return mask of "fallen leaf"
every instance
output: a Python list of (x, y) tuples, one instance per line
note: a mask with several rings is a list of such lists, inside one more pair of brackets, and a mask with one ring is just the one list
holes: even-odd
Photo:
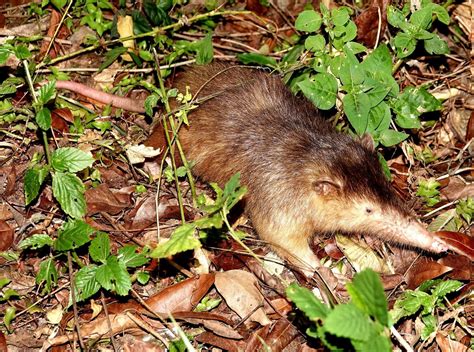
[(254, 275), (248, 272), (241, 270), (229, 270), (231, 271), (220, 272), (216, 273), (215, 282), (216, 289), (223, 297), (229, 307), (243, 319), (249, 317), (250, 320), (257, 322), (264, 326), (271, 323), (270, 319), (266, 315), (262, 307), (263, 307), (264, 299), (257, 287), (258, 283)]
[(379, 40), (383, 37), (387, 24), (387, 6), (392, 2), (389, 0), (373, 0), (372, 2), (354, 21), (357, 27), (357, 41), (362, 43), (372, 48), (376, 43), (378, 34), (380, 33)]
[(0, 251), (4, 251), (8, 250), (12, 246), (14, 238), (14, 231), (7, 222), (3, 221), (0, 221)]
[(436, 262), (436, 261), (425, 258), (421, 258), (407, 271), (406, 276), (407, 288), (412, 289), (417, 288), (420, 284), (424, 282), (438, 277), (452, 270), (452, 268), (441, 264)]
[(226, 338), (221, 337), (211, 332), (205, 332), (196, 336), (195, 340), (204, 344), (208, 344), (208, 345), (217, 347), (225, 351), (234, 352), (244, 351), (246, 345), (242, 342), (236, 341)]
[(456, 341), (455, 341), (445, 333), (438, 331), (436, 334), (436, 342), (441, 351), (442, 352), (467, 352), (469, 349), (469, 347), (462, 344)]
[(138, 145), (130, 145), (126, 147), (126, 153), (129, 160), (131, 164), (136, 164), (144, 162), (146, 158), (153, 158), (161, 154), (161, 149), (155, 149), (151, 147), (142, 144)]
[(437, 237), (441, 239), (448, 247), (450, 249), (459, 254), (467, 256), (470, 260), (474, 260), (474, 238), (465, 234), (458, 232), (443, 231), (439, 231), (434, 233)]
[(449, 278), (456, 280), (468, 281), (474, 279), (474, 263), (465, 256), (449, 254), (448, 255), (438, 260), (438, 263), (453, 268), (453, 270), (448, 274)]
[(14, 165), (10, 165), (12, 166), (7, 166), (0, 168), (0, 196), (5, 197), (6, 197), (12, 194), (15, 189), (16, 174), (16, 170)]
[(127, 202), (118, 199), (106, 184), (101, 184), (97, 187), (88, 189), (85, 194), (86, 201), (87, 207), (87, 215), (90, 216), (97, 213), (102, 212), (102, 211), (112, 215), (115, 215), (119, 213), (124, 209), (131, 205), (130, 200)]

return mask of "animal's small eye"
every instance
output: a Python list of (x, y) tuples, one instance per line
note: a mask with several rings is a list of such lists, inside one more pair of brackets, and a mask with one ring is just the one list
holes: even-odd
[(366, 208), (366, 213), (368, 214), (372, 213), (373, 210), (370, 208)]

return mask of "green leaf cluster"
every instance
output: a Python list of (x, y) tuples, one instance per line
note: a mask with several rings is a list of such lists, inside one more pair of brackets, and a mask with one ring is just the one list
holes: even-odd
[(440, 193), (438, 188), (440, 187), (440, 183), (433, 178), (427, 179), (420, 179), (419, 181), (418, 188), (416, 194), (418, 196), (420, 196), (427, 206), (431, 207), (437, 204), (440, 200)]
[(309, 336), (320, 339), (329, 350), (340, 350), (346, 348), (349, 342), (355, 351), (391, 351), (391, 344), (388, 332), (390, 325), (387, 302), (380, 279), (376, 273), (368, 269), (359, 273), (354, 277), (353, 282), (347, 285), (347, 290), (351, 298), (350, 302), (331, 308), (319, 301), (310, 290), (294, 284), (290, 285), (286, 291), (288, 297), (314, 324), (305, 331)]
[(402, 295), (394, 304), (394, 308), (390, 311), (390, 315), (394, 323), (404, 317), (411, 316), (418, 313), (424, 326), (422, 330), (421, 337), (425, 340), (436, 331), (437, 323), (437, 319), (435, 313), (435, 309), (448, 310), (443, 301), (447, 295), (457, 290), (463, 285), (460, 281), (448, 280), (444, 281), (439, 279), (437, 280), (429, 280), (423, 283), (420, 287), (415, 290), (407, 290)]
[(49, 175), (52, 179), (52, 184), (53, 194), (61, 206), (62, 210), (67, 214), (73, 218), (80, 218), (84, 216), (86, 212), (86, 204), (84, 196), (85, 188), (80, 178), (75, 175), (75, 173), (83, 170), (93, 164), (94, 160), (91, 154), (72, 147), (57, 148), (51, 155), (50, 165), (35, 165), (27, 169), (24, 179), (25, 199), (27, 205), (31, 203), (37, 197), (44, 182)]
[(81, 20), (80, 25), (87, 25), (94, 30), (102, 37), (103, 33), (111, 29), (113, 25), (113, 22), (104, 18), (102, 10), (109, 9), (113, 9), (112, 5), (109, 1), (105, 0), (81, 0), (76, 2), (75, 7), (77, 9), (83, 9), (83, 13), (80, 14)]
[(469, 197), (459, 201), (455, 209), (451, 209), (442, 213), (433, 220), (428, 227), (428, 230), (432, 232), (444, 230), (447, 231), (452, 231), (456, 232), (460, 231), (463, 227), (467, 229), (470, 227), (473, 222), (474, 216), (474, 198)]
[[(144, 254), (137, 251), (137, 246), (130, 245), (120, 248), (116, 254), (111, 254), (110, 240), (108, 234), (96, 230), (82, 220), (74, 219), (65, 223), (59, 231), (57, 239), (53, 241), (50, 237), (44, 234), (33, 236), (21, 242), (19, 246), (23, 249), (38, 249), (46, 246), (50, 247), (59, 255), (69, 251), (74, 254), (76, 250), (88, 245), (88, 253), (93, 263), (86, 266), (82, 263), (78, 263), (81, 267), (74, 277), (74, 285), (76, 300), (81, 301), (93, 295), (101, 288), (114, 292), (122, 296), (128, 294), (133, 279), (127, 270), (137, 268), (147, 264), (149, 260)], [(38, 285), (44, 284), (45, 291), (50, 292), (52, 287), (57, 284), (58, 276), (57, 266), (61, 263), (51, 257), (41, 262), (36, 281)], [(142, 283), (146, 283), (148, 276), (145, 272), (138, 271), (135, 278)], [(76, 261), (79, 260), (77, 256), (73, 255)]]
[(216, 200), (211, 200), (202, 194), (198, 196), (197, 203), (199, 207), (206, 215), (190, 223), (185, 223), (174, 230), (169, 240), (155, 248), (150, 255), (152, 258), (163, 258), (171, 256), (184, 251), (195, 249), (201, 247), (201, 242), (197, 239), (195, 235), (198, 230), (200, 237), (205, 238), (207, 235), (207, 231), (214, 229), (222, 229), (226, 218), (230, 210), (234, 206), (241, 200), (247, 191), (245, 187), (240, 186), (240, 174), (236, 173), (227, 183), (222, 190), (217, 184), (213, 183), (211, 185), (216, 194)]
[(390, 25), (401, 30), (393, 39), (392, 43), (399, 58), (404, 58), (410, 55), (415, 51), (418, 41), (422, 41), (425, 49), (429, 54), (434, 54), (438, 55), (450, 53), (447, 43), (436, 34), (430, 31), (435, 17), (441, 22), (448, 25), (450, 21), (449, 15), (445, 8), (428, 0), (421, 1), (421, 8), (408, 15), (409, 11), (409, 4), (406, 4), (403, 10), (399, 10), (391, 4), (388, 9), (387, 19)]

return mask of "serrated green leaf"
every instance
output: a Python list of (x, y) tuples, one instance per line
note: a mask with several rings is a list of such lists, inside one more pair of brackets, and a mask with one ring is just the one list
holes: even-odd
[(128, 245), (119, 249), (117, 257), (119, 261), (123, 262), (127, 268), (133, 268), (142, 266), (148, 263), (149, 259), (142, 254), (137, 252), (137, 246), (132, 245)]
[(362, 311), (375, 318), (378, 322), (387, 327), (389, 326), (388, 315), (388, 306), (382, 284), (378, 275), (373, 271), (369, 269), (366, 269), (355, 276), (352, 282), (347, 284), (346, 287), (348, 292), (351, 297), (353, 304), (357, 306)]
[(460, 282), (455, 280), (447, 280), (445, 281), (441, 281), (432, 291), (432, 295), (433, 295), (439, 299), (443, 298), (448, 294), (457, 290), (464, 285)]
[(32, 55), (28, 48), (25, 45), (21, 44), (13, 47), (13, 51), (14, 51), (16, 57), (20, 60), (22, 60), (30, 58)]
[(300, 13), (297, 18), (295, 22), (295, 29), (306, 32), (313, 32), (317, 31), (320, 27), (322, 23), (321, 15), (313, 10), (307, 10)]
[(91, 242), (89, 248), (89, 253), (91, 257), (95, 262), (99, 262), (104, 263), (110, 254), (110, 240), (108, 234), (102, 232), (98, 232), (95, 238)]
[(131, 282), (130, 277), (126, 269), (124, 264), (118, 261), (117, 257), (113, 256), (109, 256), (106, 263), (97, 268), (95, 279), (99, 282), (101, 286), (108, 290), (113, 290), (119, 295), (126, 296), (131, 288)]
[(408, 316), (414, 314), (424, 307), (431, 306), (432, 302), (432, 297), (428, 293), (417, 291), (410, 291), (412, 290), (403, 293), (402, 297), (397, 300), (394, 305), (394, 308), (391, 312), (392, 319), (395, 323), (403, 317)]
[(38, 195), (42, 184), (49, 173), (49, 168), (46, 166), (35, 166), (26, 170), (24, 179), (25, 199), (25, 205), (30, 204)]
[(336, 306), (328, 315), (324, 322), (324, 326), (327, 331), (336, 336), (348, 338), (352, 340), (367, 341), (372, 334), (374, 329), (367, 316), (355, 306), (351, 304), (342, 304)]
[(239, 61), (246, 65), (251, 64), (257, 64), (260, 66), (264, 66), (271, 67), (273, 68), (277, 66), (277, 63), (275, 59), (271, 57), (262, 54), (252, 53), (241, 53), (243, 54), (238, 54), (237, 57)]
[(150, 257), (155, 258), (163, 258), (175, 255), (175, 254), (189, 250), (191, 250), (202, 247), (200, 241), (194, 237), (195, 228), (195, 224), (185, 224), (178, 227), (172, 234), (169, 240), (165, 243), (161, 244), (154, 249), (150, 255)]
[(95, 231), (92, 227), (82, 220), (71, 220), (66, 222), (59, 231), (58, 236), (54, 244), (55, 249), (59, 251), (65, 251), (78, 248), (85, 244), (89, 242), (91, 236)]
[(141, 271), (136, 274), (137, 281), (141, 284), (144, 285), (149, 281), (150, 275), (149, 273), (144, 271)]
[(85, 188), (81, 180), (76, 175), (68, 173), (56, 172), (52, 174), (52, 184), (53, 194), (60, 204), (63, 211), (70, 216), (74, 218), (82, 218), (86, 213), (86, 204), (84, 196)]
[(343, 101), (344, 111), (351, 125), (354, 130), (358, 135), (362, 135), (366, 131), (368, 124), (370, 105), (370, 101), (366, 94), (363, 93), (359, 94), (348, 94), (344, 96)]
[(38, 126), (43, 130), (48, 130), (51, 126), (52, 121), (51, 114), (50, 110), (48, 108), (44, 107), (43, 106), (36, 114), (35, 119)]
[(314, 105), (320, 109), (325, 110), (331, 109), (335, 105), (337, 96), (338, 86), (337, 80), (331, 74), (325, 73), (321, 73), (314, 76), (313, 80), (307, 80), (300, 82), (297, 84), (303, 93)]
[(287, 297), (302, 311), (303, 311), (308, 318), (313, 321), (326, 318), (330, 311), (330, 309), (316, 298), (313, 293), (306, 288), (298, 286), (297, 284), (292, 284), (287, 287), (286, 292)]
[(442, 55), (445, 54), (449, 53), (449, 48), (447, 42), (441, 39), (438, 35), (434, 35), (431, 39), (424, 40), (424, 46), (426, 51), (430, 54)]
[(41, 86), (37, 93), (37, 96), (39, 104), (44, 105), (48, 103), (55, 96), (56, 92), (55, 86), (56, 82), (55, 81), (51, 81), (46, 83)]
[(63, 172), (67, 171), (72, 173), (81, 171), (86, 168), (92, 166), (93, 162), (95, 161), (91, 153), (87, 153), (77, 148), (69, 147), (62, 147), (64, 148), (59, 148), (54, 151), (51, 156), (51, 165), (55, 171)]
[(42, 261), (39, 267), (39, 270), (36, 277), (36, 283), (39, 285), (44, 284), (46, 292), (50, 292), (52, 287), (57, 284), (58, 277), (58, 273), (55, 267), (55, 261), (51, 258), (49, 258), (43, 261)]
[(18, 244), (18, 247), (23, 250), (29, 248), (33, 250), (39, 249), (45, 246), (47, 246), (52, 247), (54, 242), (49, 235), (45, 234), (35, 234), (25, 239)]
[[(75, 288), (76, 301), (78, 302), (83, 301), (95, 294), (101, 287), (99, 283), (95, 278), (97, 270), (97, 266), (91, 264), (80, 269), (76, 274), (74, 278)], [(70, 300), (69, 307), (72, 303)]]

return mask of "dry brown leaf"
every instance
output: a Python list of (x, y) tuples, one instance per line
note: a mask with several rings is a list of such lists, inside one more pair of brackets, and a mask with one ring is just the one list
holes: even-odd
[(465, 234), (458, 232), (443, 231), (439, 231), (434, 234), (443, 241), (448, 247), (450, 249), (459, 254), (467, 256), (469, 259), (474, 260), (474, 238)]
[(442, 352), (465, 352), (469, 350), (469, 347), (451, 339), (447, 334), (440, 331), (439, 330), (436, 334), (436, 341), (441, 351)]
[(270, 347), (271, 351), (281, 351), (285, 349), (298, 335), (299, 337), (299, 332), (293, 324), (285, 318), (281, 318), (274, 324), (272, 326), (267, 336), (264, 337), (265, 344)]
[(16, 170), (14, 165), (10, 165), (12, 166), (7, 166), (0, 168), (0, 196), (2, 197), (6, 197), (12, 194), (15, 189), (16, 174)]
[(241, 270), (229, 270), (231, 271), (220, 272), (216, 273), (215, 281), (215, 285), (220, 294), (221, 294), (229, 307), (242, 318), (246, 318), (250, 315), (249, 319), (259, 323), (263, 326), (272, 323), (263, 310), (264, 299), (257, 287), (258, 283), (254, 275), (248, 272)]
[(406, 276), (407, 288), (412, 289), (417, 288), (420, 284), (424, 282), (438, 277), (452, 270), (452, 268), (441, 264), (436, 262), (436, 261), (425, 258), (423, 258), (418, 261), (407, 271)]
[(87, 206), (87, 215), (89, 216), (100, 212), (104, 212), (108, 213), (112, 215), (116, 215), (124, 209), (130, 206), (130, 202), (125, 202), (119, 201), (112, 191), (109, 188), (106, 184), (101, 184), (95, 188), (91, 188), (86, 191), (85, 195)]
[(14, 238), (14, 231), (7, 222), (4, 221), (0, 221), (0, 251), (5, 251), (9, 249), (12, 246)]
[[(380, 26), (379, 42), (382, 37), (387, 26), (387, 15), (386, 8), (392, 2), (389, 0), (373, 0), (369, 7), (364, 10), (354, 21), (357, 27), (357, 36), (358, 42), (361, 42), (369, 47), (373, 47), (376, 43)], [(379, 26), (379, 19), (381, 20), (381, 24)]]
[(453, 269), (448, 275), (451, 279), (467, 281), (473, 279), (474, 279), (474, 264), (467, 257), (459, 255), (448, 254), (447, 256), (439, 259), (437, 263), (453, 268)]
[(211, 332), (205, 332), (195, 337), (195, 340), (199, 342), (220, 348), (225, 351), (234, 352), (243, 351), (246, 345), (242, 342), (229, 339), (221, 337)]

